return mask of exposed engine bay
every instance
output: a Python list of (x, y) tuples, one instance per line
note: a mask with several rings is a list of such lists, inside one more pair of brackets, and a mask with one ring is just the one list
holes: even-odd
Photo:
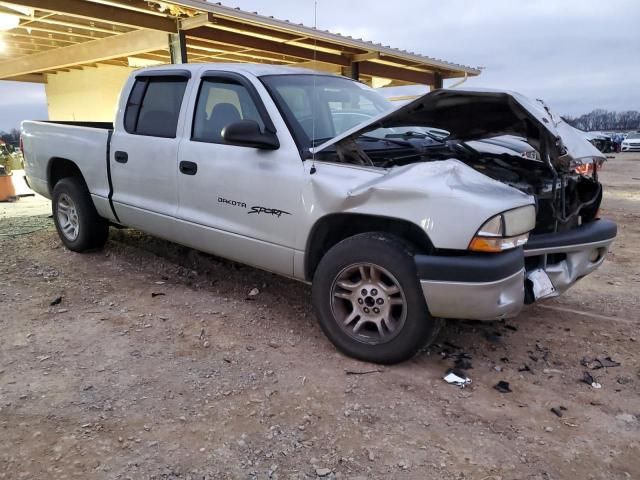
[(565, 231), (595, 219), (602, 197), (602, 189), (597, 177), (597, 165), (593, 164), (581, 174), (575, 169), (558, 172), (551, 163), (524, 157), (507, 151), (500, 153), (483, 151), (480, 142), (468, 142), (435, 138), (421, 131), (409, 131), (402, 134), (388, 134), (382, 137), (364, 135), (345, 139), (318, 154), (317, 159), (334, 162), (384, 168), (388, 168), (422, 162), (430, 162), (454, 158), (493, 179), (533, 196), (536, 200), (537, 213), (536, 226), (532, 233), (544, 233)]

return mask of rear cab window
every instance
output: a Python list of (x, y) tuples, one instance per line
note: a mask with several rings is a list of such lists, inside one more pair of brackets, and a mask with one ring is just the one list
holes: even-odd
[(125, 131), (131, 134), (169, 138), (176, 138), (178, 120), (185, 92), (189, 77), (185, 75), (174, 75), (169, 73), (162, 75), (137, 77), (131, 91), (124, 115), (124, 125)]

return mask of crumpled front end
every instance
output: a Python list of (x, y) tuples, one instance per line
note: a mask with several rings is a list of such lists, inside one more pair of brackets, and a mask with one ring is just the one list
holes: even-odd
[(323, 216), (334, 213), (349, 213), (379, 216), (405, 220), (423, 229), (436, 249), (466, 250), (475, 233), (487, 219), (503, 211), (535, 203), (532, 197), (478, 172), (458, 160), (451, 159), (442, 161), (413, 164), (388, 170), (363, 168), (329, 163), (318, 163), (316, 173), (311, 176), (303, 195), (303, 203), (314, 223)]

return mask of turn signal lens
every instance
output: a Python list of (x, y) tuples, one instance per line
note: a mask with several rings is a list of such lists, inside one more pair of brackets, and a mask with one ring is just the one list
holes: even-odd
[(491, 237), (475, 236), (469, 244), (469, 250), (477, 252), (497, 253), (524, 245), (528, 241), (529, 233), (524, 234), (513, 237), (499, 238)]
[(484, 223), (472, 239), (468, 247), (469, 250), (479, 252), (489, 252), (494, 253), (519, 247), (525, 244), (528, 241), (529, 233), (535, 227), (536, 213), (535, 208), (532, 204), (506, 211), (491, 218)]

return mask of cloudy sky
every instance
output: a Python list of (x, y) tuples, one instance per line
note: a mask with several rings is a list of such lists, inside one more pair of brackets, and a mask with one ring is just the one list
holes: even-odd
[[(531, 0), (523, 1), (501, 0), (397, 0), (393, 2), (378, 0), (318, 0), (317, 23), (319, 28), (369, 40), (466, 65), (485, 67), (482, 76), (467, 81), (467, 85), (517, 90), (530, 96), (545, 99), (558, 113), (574, 115), (587, 112), (595, 108), (604, 108), (612, 110), (640, 109), (640, 1), (636, 0)], [(43, 86), (0, 82), (0, 129), (7, 129), (18, 125), (23, 118), (46, 118), (46, 102)], [(293, 2), (286, 0), (226, 0), (224, 4), (309, 25), (313, 24), (313, 0), (300, 0)]]

